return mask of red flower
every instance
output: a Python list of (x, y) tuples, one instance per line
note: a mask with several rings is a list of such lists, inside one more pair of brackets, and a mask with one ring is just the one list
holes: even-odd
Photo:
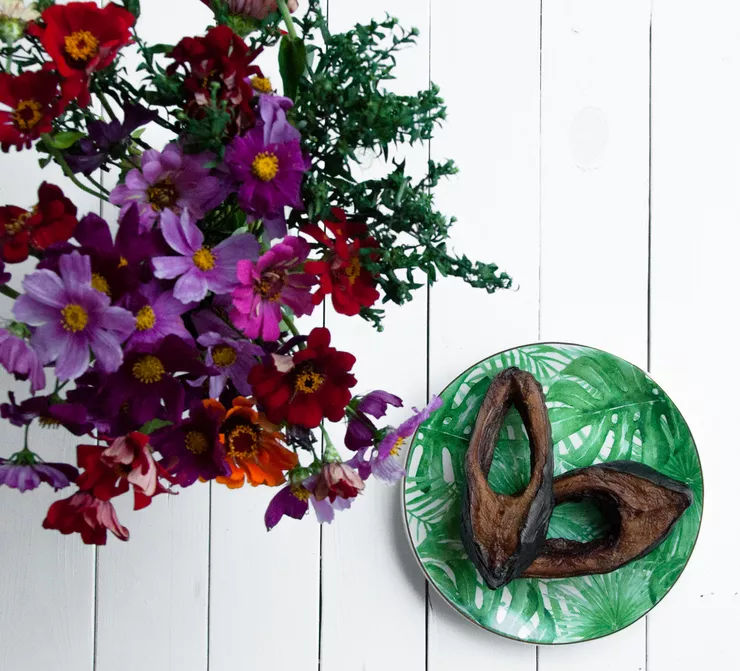
[(318, 305), (327, 295), (331, 294), (334, 308), (339, 313), (351, 316), (357, 315), (362, 307), (370, 307), (378, 300), (379, 294), (375, 287), (376, 282), (372, 275), (363, 265), (363, 259), (372, 258), (373, 254), (363, 255), (360, 251), (364, 249), (377, 249), (379, 245), (375, 239), (369, 236), (367, 226), (363, 223), (347, 221), (345, 211), (334, 207), (332, 214), (338, 221), (325, 221), (326, 226), (334, 235), (334, 239), (329, 238), (321, 228), (313, 224), (304, 226), (303, 231), (328, 248), (328, 254), (320, 261), (310, 261), (305, 264), (306, 272), (318, 275), (320, 282), (317, 290), (313, 297), (313, 304)]
[(11, 109), (7, 111), (0, 111), (0, 143), (3, 152), (8, 152), (12, 145), (18, 150), (31, 147), (33, 141), (39, 138), (41, 134), (52, 130), (52, 120), (60, 114), (61, 110), (59, 95), (58, 77), (53, 73), (44, 71), (26, 72), (16, 77), (6, 73), (0, 73), (0, 102)]
[(10, 263), (17, 263), (26, 260), (29, 254), (29, 247), (42, 251), (54, 244), (68, 240), (74, 232), (78, 222), (76, 216), (77, 208), (63, 193), (60, 188), (44, 181), (38, 191), (39, 203), (29, 212), (15, 206), (0, 207), (0, 247), (3, 260)]
[(131, 41), (131, 29), (135, 22), (135, 17), (123, 7), (110, 3), (101, 10), (95, 2), (73, 2), (67, 5), (54, 5), (46, 9), (41, 17), (45, 25), (31, 24), (28, 29), (31, 34), (39, 38), (43, 46), (51, 57), (57, 70), (64, 79), (62, 86), (66, 100), (76, 99), (81, 106), (87, 106), (90, 101), (88, 86), (91, 74), (106, 67), (112, 63), (121, 48)]
[(333, 503), (337, 497), (344, 499), (353, 499), (365, 488), (365, 484), (358, 473), (345, 463), (330, 463), (325, 465), (320, 472), (314, 488), (314, 495), (318, 502), (327, 498)]
[(251, 104), (253, 92), (248, 76), (262, 74), (260, 68), (251, 64), (261, 50), (253, 51), (228, 26), (222, 25), (210, 29), (204, 37), (186, 37), (179, 42), (169, 55), (174, 61), (166, 71), (171, 76), (180, 66), (185, 70), (185, 87), (188, 100), (186, 111), (190, 116), (197, 117), (202, 113), (200, 108), (211, 104), (212, 91), (211, 84), (218, 83), (218, 101), (225, 101), (231, 106), (232, 120), (231, 134), (238, 134), (254, 126), (255, 118)]
[(52, 504), (43, 523), (43, 528), (59, 530), (63, 534), (80, 533), (84, 543), (89, 544), (102, 545), (106, 544), (108, 529), (122, 540), (128, 540), (129, 532), (127, 528), (121, 525), (111, 502), (95, 498), (90, 492), (80, 491), (70, 497), (56, 502)]
[(324, 328), (316, 328), (309, 335), (306, 349), (297, 352), (292, 358), (278, 357), (279, 369), (276, 363), (276, 357), (271, 357), (264, 363), (252, 368), (248, 379), (255, 396), (271, 422), (278, 424), (284, 421), (310, 428), (318, 427), (324, 417), (335, 423), (343, 418), (345, 408), (352, 397), (349, 388), (355, 386), (356, 378), (349, 373), (356, 360), (354, 356), (330, 346), (330, 332)]

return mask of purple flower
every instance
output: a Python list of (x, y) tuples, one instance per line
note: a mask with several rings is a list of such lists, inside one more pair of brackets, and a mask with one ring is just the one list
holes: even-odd
[(139, 286), (139, 291), (127, 296), (123, 301), (122, 305), (134, 314), (136, 322), (136, 328), (126, 344), (126, 349), (141, 349), (154, 344), (168, 335), (176, 335), (184, 340), (192, 343), (192, 337), (185, 327), (181, 317), (183, 313), (193, 308), (195, 304), (184, 304), (175, 298), (172, 291), (164, 291), (161, 284), (155, 281)]
[(356, 405), (350, 417), (345, 438), (345, 446), (354, 451), (371, 446), (375, 443), (375, 437), (378, 431), (367, 415), (370, 415), (378, 419), (386, 414), (388, 406), (403, 407), (403, 402), (399, 397), (381, 390), (376, 390), (362, 397)]
[(88, 421), (87, 411), (84, 405), (78, 403), (54, 402), (54, 398), (50, 396), (30, 398), (16, 405), (14, 392), (9, 392), (10, 403), (0, 404), (0, 416), (16, 426), (24, 427), (36, 418), (40, 420), (41, 426), (50, 427), (63, 426), (76, 436), (81, 436), (92, 431), (94, 427), (92, 422)]
[(315, 495), (315, 490), (319, 481), (319, 475), (314, 475), (304, 481), (303, 486), (312, 493), (310, 501), (314, 509), (317, 519), (321, 523), (331, 523), (334, 519), (335, 515), (335, 511), (342, 511), (350, 508), (354, 498), (344, 498), (340, 496), (336, 496), (333, 500), (327, 497), (319, 501)]
[(0, 285), (6, 284), (11, 278), (11, 274), (5, 271), (5, 265), (4, 261), (0, 258)]
[(177, 483), (184, 487), (190, 486), (199, 478), (211, 480), (219, 476), (229, 476), (231, 471), (226, 459), (225, 448), (219, 437), (220, 428), (224, 415), (224, 407), (217, 403), (198, 401), (191, 406), (188, 418), (175, 425), (155, 431), (151, 436), (151, 445), (165, 457), (162, 464), (169, 473), (174, 476)]
[(300, 132), (287, 121), (286, 111), (292, 108), (294, 103), (290, 98), (273, 95), (259, 97), (259, 111), (263, 126), (263, 138), (265, 144), (280, 143), (300, 141), (301, 137)]
[(33, 394), (43, 389), (47, 383), (42, 365), (36, 352), (24, 338), (15, 335), (4, 329), (0, 329), (0, 364), (17, 379), (22, 380), (30, 379), (31, 383), (30, 387)]
[(123, 308), (111, 306), (109, 297), (93, 288), (90, 258), (74, 252), (59, 259), (60, 276), (47, 269), (38, 270), (25, 277), (23, 283), (25, 293), (16, 300), (13, 310), (17, 319), (36, 327), (31, 339), (32, 344), (45, 364), (56, 361), (56, 376), (63, 381), (78, 378), (89, 366), (89, 349), (95, 354), (97, 365), (105, 372), (116, 371), (123, 360), (121, 344), (135, 328), (135, 318)]
[[(176, 336), (170, 334), (154, 347), (144, 351), (134, 351), (127, 353), (119, 370), (104, 380), (98, 391), (106, 415), (113, 418), (120, 413), (123, 426), (137, 428), (155, 418), (175, 422), (180, 420), (186, 403), (186, 388), (182, 382), (213, 374), (212, 370), (202, 363), (195, 348)], [(184, 378), (180, 377), (181, 372), (185, 374)], [(125, 405), (125, 412), (120, 411)]]
[(235, 178), (241, 185), (238, 194), (240, 206), (255, 218), (279, 219), (284, 216), (284, 206), (299, 208), (303, 206), (300, 196), (301, 185), (304, 173), (310, 168), (310, 161), (303, 155), (299, 140), (280, 142), (266, 142), (263, 128), (255, 127), (244, 136), (235, 138), (226, 151), (225, 160)]
[(178, 279), (174, 288), (174, 296), (183, 303), (198, 302), (204, 299), (209, 290), (217, 294), (229, 293), (237, 286), (236, 267), (239, 260), (247, 258), (256, 259), (259, 254), (259, 244), (252, 234), (234, 234), (212, 249), (205, 246), (203, 233), (195, 224), (189, 212), (185, 212), (180, 219), (169, 211), (164, 211), (161, 220), (161, 228), (166, 241), (179, 255), (153, 258), (155, 276), (161, 279)]
[(0, 458), (0, 484), (16, 489), (23, 492), (35, 489), (43, 482), (49, 484), (55, 491), (66, 487), (78, 477), (78, 471), (70, 464), (38, 462), (34, 460), (30, 463), (13, 461)]
[(241, 329), (248, 338), (261, 338), (267, 341), (277, 341), (280, 336), (281, 306), (286, 304), (297, 316), (310, 315), (314, 308), (310, 291), (315, 281), (315, 277), (302, 271), (303, 264), (308, 256), (310, 249), (305, 240), (297, 237), (288, 237), (261, 255), (256, 264), (249, 260), (238, 261), (237, 276), (241, 284), (233, 292), (234, 309), (230, 315), (234, 325)]
[(98, 120), (87, 121), (88, 137), (81, 139), (79, 143), (80, 153), (65, 153), (66, 160), (74, 173), (90, 174), (103, 166), (112, 151), (118, 149), (117, 145), (124, 145), (119, 151), (126, 151), (130, 136), (136, 129), (149, 123), (158, 116), (156, 111), (149, 110), (142, 106), (134, 103), (123, 103), (124, 118), (122, 123), (115, 119), (108, 123)]
[(161, 153), (155, 150), (148, 150), (142, 155), (141, 170), (133, 169), (126, 174), (125, 183), (118, 186), (111, 192), (110, 202), (122, 207), (122, 217), (132, 207), (138, 208), (141, 228), (149, 231), (165, 210), (170, 210), (178, 217), (187, 209), (196, 220), (202, 218), (206, 212), (220, 204), (228, 193), (228, 189), (218, 177), (213, 175), (207, 165), (213, 158), (211, 154), (186, 155), (177, 143), (170, 143)]
[(251, 387), (247, 381), (248, 373), (257, 362), (257, 357), (264, 355), (262, 348), (247, 340), (237, 340), (225, 337), (219, 333), (211, 331), (201, 335), (198, 339), (198, 343), (207, 348), (207, 352), (205, 361), (206, 365), (217, 370), (219, 374), (209, 377), (209, 397), (217, 400), (222, 393), (228, 379), (231, 379), (235, 387), (240, 394), (247, 396), (251, 394)]

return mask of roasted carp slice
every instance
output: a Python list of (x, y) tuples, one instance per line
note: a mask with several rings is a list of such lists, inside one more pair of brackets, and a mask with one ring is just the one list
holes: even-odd
[[(491, 383), (479, 411), (465, 461), (466, 482), (463, 490), (461, 536), (465, 549), (488, 586), (493, 589), (500, 587), (517, 577), (531, 564), (544, 545), (550, 516), (554, 505), (552, 490), (553, 472), (552, 437), (544, 395), (541, 386), (532, 375), (516, 368), (510, 368), (501, 372)], [(530, 441), (531, 463), (530, 481), (522, 492), (514, 496), (508, 496), (492, 491), (487, 481), (496, 443), (504, 418), (513, 404), (521, 416)]]
[(609, 526), (606, 536), (587, 542), (580, 542), (561, 538), (547, 539), (540, 553), (523, 573), (521, 577), (559, 578), (608, 573), (649, 553), (663, 541), (693, 500), (690, 488), (684, 484), (672, 479), (645, 465), (630, 461), (616, 461), (574, 470), (555, 478), (553, 488), (556, 504), (590, 499), (599, 506)]

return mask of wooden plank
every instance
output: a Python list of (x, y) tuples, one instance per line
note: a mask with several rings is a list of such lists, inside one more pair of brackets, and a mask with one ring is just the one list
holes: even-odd
[[(735, 494), (740, 461), (730, 423), (736, 415), (736, 384), (740, 371), (733, 344), (736, 340), (738, 279), (736, 253), (740, 244), (738, 186), (740, 179), (740, 131), (737, 120), (740, 98), (737, 83), (740, 72), (740, 43), (737, 32), (740, 10), (737, 3), (715, 0), (703, 3), (701, 13), (688, 1), (655, 0), (653, 14), (652, 111), (652, 373), (672, 397), (688, 421), (699, 450), (704, 474), (705, 508), (697, 547), (678, 583), (649, 617), (649, 671), (687, 671), (699, 668), (737, 668), (737, 628), (740, 621), (740, 578), (736, 571), (719, 569), (739, 551)], [(707, 349), (712, 342), (719, 348), (720, 356)], [(685, 41), (690, 34), (691, 48)]]
[[(431, 150), (434, 159), (455, 158), (461, 174), (439, 188), (438, 204), (443, 212), (460, 218), (453, 231), (449, 247), (476, 260), (497, 262), (514, 277), (521, 289), (489, 296), (456, 280), (442, 280), (431, 289), (430, 326), (430, 391), (437, 394), (451, 380), (475, 362), (498, 351), (537, 340), (538, 289), (539, 137), (539, 43), (540, 3), (536, 0), (477, 3), (474, 12), (453, 9), (448, 2), (432, 0), (432, 80), (440, 86), (449, 107), (448, 121), (433, 140)], [(441, 671), (461, 666), (505, 669), (509, 671), (534, 671), (536, 649), (500, 638), (468, 623), (430, 590), (428, 649), (428, 670)]]
[[(121, 520), (132, 532), (129, 543), (112, 542), (99, 550), (97, 593), (98, 625), (96, 670), (101, 671), (126, 671), (141, 664), (142, 654), (151, 668), (173, 668), (203, 671), (207, 663), (209, 520), (209, 487), (197, 484), (174, 497), (158, 497), (148, 509), (134, 513), (129, 501), (121, 500), (117, 507)], [(199, 2), (189, 3), (187, 12), (175, 11), (174, 3), (154, 0), (141, 0), (142, 10), (137, 29), (145, 42), (175, 44), (182, 36), (202, 34), (212, 20), (209, 10)], [(173, 138), (159, 128), (147, 129), (145, 138), (152, 146), (160, 148)], [(105, 216), (109, 222), (116, 222), (117, 209), (106, 205)], [(130, 641), (146, 641), (146, 647), (132, 646)], [(133, 53), (126, 60), (133, 66), (137, 61)], [(137, 78), (131, 66), (129, 76)]]
[[(579, 0), (557, 0), (543, 4), (542, 83), (542, 158), (541, 339), (579, 342), (609, 350), (642, 367), (647, 366), (647, 307), (649, 72), (649, 0), (628, 0), (608, 11), (605, 4)], [(645, 666), (645, 620), (615, 635), (575, 647), (540, 647), (539, 671), (590, 669), (639, 669)]]
[[(71, 495), (73, 487), (54, 493), (46, 484), (39, 489), (23, 494), (5, 487), (0, 488), (0, 599), (5, 606), (0, 609), (0, 668), (9, 671), (24, 671), (37, 668), (92, 669), (95, 559), (94, 549), (83, 545), (78, 536), (62, 536), (59, 532), (42, 529), (41, 524), (51, 503)], [(60, 186), (83, 214), (90, 210), (98, 211), (98, 201), (70, 184), (56, 166), (40, 169), (37, 162), (41, 155), (34, 151), (12, 152), (0, 154), (0, 203), (30, 208), (36, 203), (38, 186), (45, 180)], [(51, 430), (34, 426), (30, 433), (30, 447), (43, 458), (51, 461), (75, 463), (77, 439), (63, 429)], [(23, 431), (2, 420), (0, 424), (0, 455), (6, 457), (22, 447)], [(14, 391), (19, 401), (29, 397), (29, 383), (17, 383), (1, 368), (0, 373), (0, 401), (7, 402), (7, 391)], [(23, 276), (34, 270), (35, 261), (5, 267), (12, 272), (11, 286), (20, 290)], [(4, 318), (12, 318), (12, 300), (0, 296), (0, 314)], [(46, 373), (51, 392), (51, 373)]]
[[(339, 514), (333, 523), (323, 527), (322, 577), (321, 668), (330, 671), (347, 669), (347, 660), (352, 660), (351, 667), (373, 669), (394, 668), (423, 671), (425, 663), (425, 595), (424, 580), (413, 558), (403, 526), (399, 485), (386, 485), (373, 478), (367, 482), (367, 489), (349, 511)], [(420, 289), (412, 302), (401, 307), (388, 303), (383, 333), (378, 333), (359, 318), (339, 315), (327, 305), (326, 324), (332, 334), (333, 343), (358, 357), (355, 369), (359, 392), (383, 388), (404, 398), (405, 408), (390, 412), (386, 421), (392, 424), (403, 421), (409, 414), (411, 406), (424, 406), (426, 394), (426, 366), (427, 300), (426, 289)], [(416, 27), (420, 30), (417, 46), (404, 51), (399, 55), (396, 79), (387, 87), (397, 93), (414, 93), (429, 86), (429, 0), (399, 0), (386, 7), (334, 1), (330, 3), (330, 29), (335, 32), (349, 29), (354, 23), (383, 18), (386, 9), (407, 28)], [(428, 147), (420, 144), (401, 153), (391, 148), (390, 159), (406, 159), (408, 173), (417, 179), (423, 174), (428, 156)], [(366, 179), (387, 173), (393, 166), (368, 155), (356, 173)], [(381, 645), (358, 645), (358, 631), (377, 631)], [(330, 427), (332, 440), (343, 451), (345, 424)]]

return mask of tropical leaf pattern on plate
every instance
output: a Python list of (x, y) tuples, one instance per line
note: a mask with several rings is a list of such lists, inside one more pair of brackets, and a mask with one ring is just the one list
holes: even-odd
[[(621, 359), (595, 349), (573, 345), (541, 344), (506, 351), (471, 367), (447, 387), (441, 395), (445, 405), (418, 430), (409, 453), (404, 495), (409, 532), (419, 560), (434, 585), (453, 606), (481, 626), (503, 635), (535, 643), (568, 643), (593, 639), (622, 629), (641, 617), (669, 591), (688, 560), (698, 535), (703, 499), (703, 484), (698, 454), (686, 422), (663, 390), (644, 372)], [(694, 501), (664, 542), (646, 557), (609, 574), (560, 580), (519, 579), (496, 591), (487, 588), (463, 548), (459, 534), (461, 484), (464, 480), (464, 458), (480, 404), (493, 376), (511, 365), (531, 372), (544, 387), (553, 429), (556, 473), (611, 460), (630, 459), (644, 463), (692, 487)], [(528, 482), (530, 467), (528, 439), (519, 415), (512, 409), (503, 424), (488, 480), (493, 490), (512, 495)], [(596, 506), (582, 503), (559, 506), (551, 518), (549, 535), (586, 541), (602, 535), (605, 523)]]

